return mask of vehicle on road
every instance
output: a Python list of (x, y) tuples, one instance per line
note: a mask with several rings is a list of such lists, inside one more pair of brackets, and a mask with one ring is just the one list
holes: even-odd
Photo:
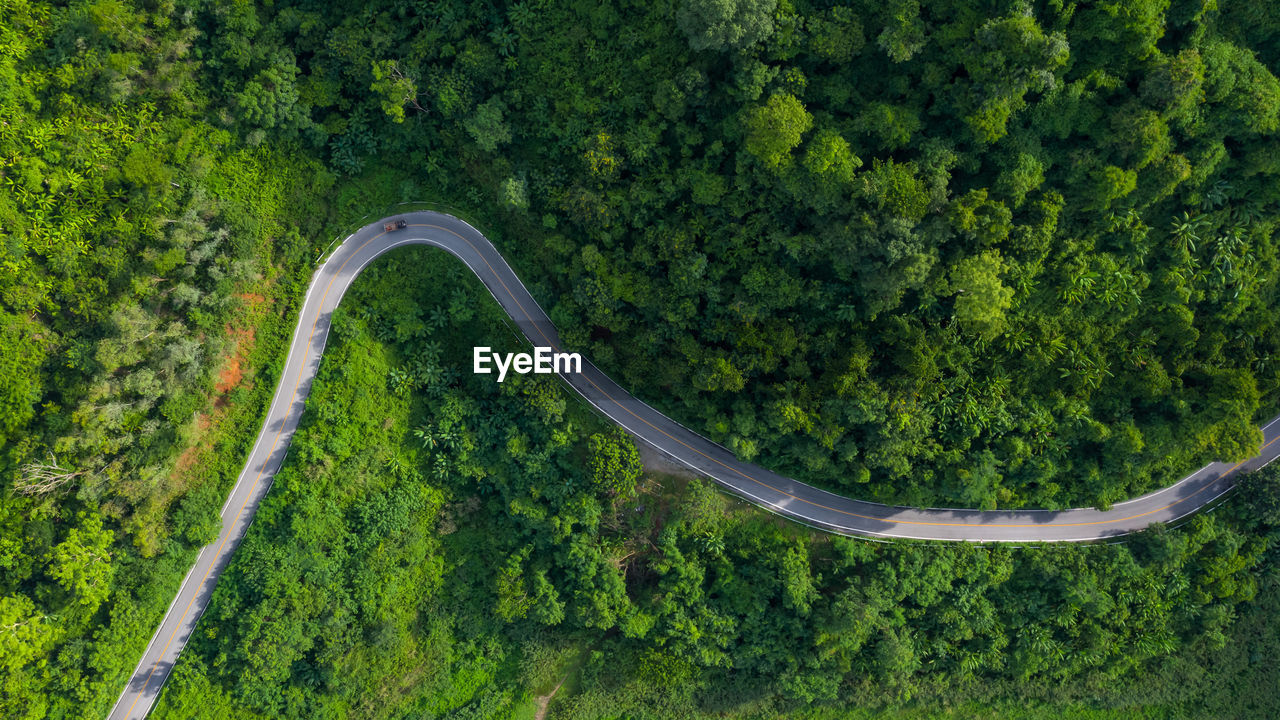
[[(581, 356), (574, 370), (556, 367), (555, 353), (564, 354), (556, 327), (493, 244), (469, 224), (447, 215), (423, 211), (414, 214), (415, 234), (388, 238), (376, 228), (391, 232), (408, 226), (406, 219), (388, 219), (362, 228), (342, 242), (318, 269), (300, 310), (296, 333), (281, 368), (274, 397), (259, 434), (226, 503), (219, 539), (200, 552), (111, 712), (108, 720), (142, 720), (152, 707), (214, 593), (214, 589), (285, 459), (291, 436), (300, 423), (311, 385), (319, 368), (332, 315), (361, 270), (384, 252), (409, 244), (432, 245), (450, 253), (474, 273), (536, 352), (522, 361), (536, 366), (539, 347), (552, 352), (551, 364), (566, 385), (600, 413), (638, 439), (756, 505), (813, 528), (850, 536), (986, 543), (1112, 542), (1121, 536), (1141, 531), (1154, 522), (1172, 524), (1209, 505), (1233, 487), (1241, 474), (1264, 466), (1280, 456), (1280, 416), (1262, 426), (1263, 444), (1258, 454), (1248, 460), (1210, 463), (1170, 486), (1101, 510), (1091, 507), (1044, 510), (1030, 509), (1002, 510), (909, 508), (841, 497), (736, 458), (733, 453), (638, 400)], [(515, 369), (516, 356), (495, 357), (489, 348), (476, 348), (476, 356)]]

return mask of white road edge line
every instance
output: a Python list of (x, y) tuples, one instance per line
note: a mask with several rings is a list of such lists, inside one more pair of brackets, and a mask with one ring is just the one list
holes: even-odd
[[(381, 247), (374, 247), (368, 257), (361, 258), (358, 265), (348, 270), (345, 265), (373, 241), (387, 233), (376, 235), (356, 246), (337, 269), (330, 273), (331, 263), (340, 257), (347, 245), (363, 233), (376, 233), (384, 219), (362, 227), (349, 235), (333, 250), (337, 237), (329, 245), (312, 275), (298, 311), (299, 316), (287, 346), (289, 353), (281, 369), (276, 388), (267, 407), (267, 414), (238, 477), (219, 513), (226, 537), (220, 532), (217, 540), (201, 548), (165, 613), (110, 713), (114, 715), (123, 700), (130, 695), (129, 686), (142, 670), (148, 656), (164, 633), (165, 626), (173, 619), (174, 610), (187, 591), (192, 578), (211, 547), (221, 548), (222, 552), (212, 558), (202, 582), (210, 581), (213, 588), (219, 580), (223, 571), (213, 574), (213, 569), (221, 562), (225, 563), (247, 534), (256, 517), (257, 504), (250, 509), (248, 503), (255, 498), (259, 504), (274, 484), (275, 475), (283, 468), (288, 457), (292, 438), (303, 413), (293, 419), (294, 428), (288, 428), (292, 406), (301, 398), (305, 401), (310, 392), (310, 385), (305, 393), (301, 392), (304, 374), (308, 383), (314, 382), (322, 362), (332, 321), (326, 322), (316, 345), (315, 331), (328, 305), (330, 314), (336, 310), (351, 285), (369, 264), (391, 250), (409, 245), (424, 245), (441, 249), (459, 260), (478, 278), (494, 300), (512, 321), (518, 333), (536, 346), (538, 342), (525, 332), (524, 324), (544, 335), (545, 340), (552, 341), (538, 325), (545, 320), (548, 327), (546, 331), (558, 336), (558, 331), (520, 278), (484, 234), (462, 219), (434, 211), (403, 213), (424, 216), (442, 224), (433, 227), (455, 236), (463, 243), (451, 248), (451, 242), (428, 237), (429, 233), (392, 240)], [(727, 476), (720, 470), (703, 468), (659, 444), (661, 440), (655, 435), (653, 440), (635, 430), (629, 421), (614, 416), (592, 398), (594, 393), (610, 400), (617, 410), (624, 410), (659, 434), (699, 455), (703, 455), (710, 464), (723, 464), (720, 460), (705, 454), (677, 437), (670, 435), (656, 424), (669, 424), (668, 429), (685, 433), (689, 442), (704, 441), (728, 454), (730, 459), (748, 469), (752, 466), (739, 462), (731, 451), (667, 416), (633, 395), (588, 360), (591, 370), (609, 384), (599, 387), (584, 374), (583, 379), (594, 388), (594, 392), (579, 384), (566, 374), (557, 374), (571, 391), (606, 418), (650, 446), (700, 475), (707, 477), (730, 494), (789, 521), (821, 531), (878, 542), (877, 537), (933, 542), (1020, 543), (1011, 547), (1020, 547), (1029, 542), (1041, 547), (1059, 544), (1099, 541), (1114, 542), (1119, 538), (1139, 532), (1150, 524), (1131, 523), (1117, 528), (1118, 532), (1108, 532), (1080, 537), (1023, 540), (994, 537), (950, 537), (940, 531), (932, 537), (926, 537), (924, 531), (916, 535), (869, 529), (858, 524), (879, 523), (889, 525), (942, 525), (959, 528), (957, 535), (984, 527), (1002, 527), (989, 521), (965, 522), (940, 522), (934, 523), (884, 517), (865, 516), (819, 504), (815, 499), (825, 501), (829, 498), (837, 503), (869, 504), (862, 501), (852, 501), (847, 497), (768, 471), (772, 475), (795, 485), (784, 485), (788, 490), (782, 490), (726, 465), (726, 469), (736, 471), (742, 478)], [(1209, 507), (1237, 486), (1233, 476), (1247, 461), (1230, 466), (1225, 463), (1210, 463), (1171, 485), (1110, 506), (1107, 511), (1097, 511), (1093, 508), (1029, 509), (1001, 511), (1009, 514), (1062, 513), (1075, 511), (1114, 512), (1125, 506), (1148, 502), (1165, 494), (1176, 491), (1188, 483), (1201, 479), (1203, 474), (1221, 465), (1219, 476), (1212, 480), (1205, 479), (1201, 487), (1183, 499), (1144, 514), (1121, 520), (1133, 520), (1169, 509), (1218, 483), (1224, 483), (1224, 487), (1212, 497), (1184, 506), (1185, 510), (1162, 522), (1176, 523)], [(271, 455), (262, 460), (252, 482), (245, 479), (252, 473), (254, 457), (261, 451), (273, 417), (282, 416), (282, 427), (275, 433), (275, 442), (284, 444), (279, 464), (272, 468)], [(770, 500), (753, 491), (744, 479), (814, 508), (813, 515), (808, 516), (790, 508), (791, 502)], [(174, 668), (187, 640), (182, 640), (173, 654), (174, 662), (166, 668), (142, 714), (148, 714)], [(875, 506), (901, 511), (952, 513), (971, 513), (975, 511), (961, 508), (921, 508), (868, 503)], [(331, 275), (320, 305), (314, 308), (314, 317), (307, 311), (326, 273)], [(212, 591), (190, 623), (191, 634), (207, 610), (212, 596)], [(513, 280), (534, 307), (525, 308), (520, 295), (507, 287), (505, 280)], [(478, 241), (474, 243), (448, 227), (452, 223), (474, 234)], [(819, 513), (849, 516), (849, 521), (833, 522), (817, 518)], [(513, 308), (505, 304), (492, 285), (494, 279), (502, 285)], [(241, 498), (241, 510), (232, 517), (226, 516), (232, 500)], [(487, 266), (483, 270), (463, 255), (463, 246)], [(637, 411), (652, 413), (651, 422), (624, 405), (624, 401), (636, 403)], [(1261, 428), (1264, 438), (1268, 430), (1280, 422), (1277, 416)], [(297, 380), (292, 391), (287, 391), (287, 382), (292, 373), (296, 374)], [(173, 642), (185, 625), (180, 625), (171, 632), (169, 642)], [(1246, 472), (1265, 467), (1275, 460), (1273, 456)], [(623, 394), (622, 399), (612, 398), (608, 386)], [(310, 317), (311, 330), (304, 341), (303, 334)], [(236, 538), (236, 524), (243, 522), (242, 532)], [(1046, 528), (1061, 526), (1060, 522), (1043, 523)], [(515, 316), (515, 308), (524, 314), (523, 320)], [(1082, 526), (1118, 521), (1112, 520), (1099, 523), (1077, 523)], [(493, 274), (492, 280), (485, 282), (485, 274)], [(190, 599), (188, 607), (197, 600), (198, 594)], [(330, 288), (337, 290), (331, 297), (327, 294)], [(1274, 440), (1263, 445), (1264, 450), (1272, 444)], [(148, 672), (148, 688), (153, 683)], [(168, 657), (168, 643), (163, 654)], [(790, 489), (802, 495), (792, 495)], [(147, 692), (144, 686), (138, 693)], [(247, 518), (242, 512), (248, 508)]]

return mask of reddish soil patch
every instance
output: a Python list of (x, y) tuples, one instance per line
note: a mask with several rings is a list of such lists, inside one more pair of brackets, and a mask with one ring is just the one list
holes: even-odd
[(257, 325), (266, 311), (268, 300), (263, 294), (241, 293), (235, 296), (242, 304), (232, 321), (224, 329), (229, 342), (229, 351), (223, 357), (215, 386), (212, 407), (196, 415), (186, 446), (175, 460), (169, 476), (168, 497), (161, 500), (162, 506), (185, 491), (192, 478), (200, 474), (201, 464), (208, 458), (209, 434), (217, 431), (228, 414), (228, 393), (244, 384), (249, 355), (254, 346)]
[(233, 340), (235, 348), (225, 362), (215, 386), (215, 391), (219, 396), (215, 402), (219, 403), (223, 402), (223, 396), (240, 385), (243, 379), (243, 370), (242, 366), (249, 351), (252, 347), (255, 336), (254, 328), (235, 328), (227, 327), (227, 336)]
[[(228, 324), (225, 335), (233, 341), (234, 349), (225, 361), (215, 387), (215, 406), (222, 407), (226, 404), (225, 395), (239, 386), (243, 381), (243, 366), (255, 340), (255, 331), (251, 321), (248, 326), (238, 327)], [(240, 293), (235, 296), (243, 302), (247, 311), (241, 320), (249, 320), (258, 315), (260, 310), (267, 301), (266, 297), (260, 294), (248, 293)]]

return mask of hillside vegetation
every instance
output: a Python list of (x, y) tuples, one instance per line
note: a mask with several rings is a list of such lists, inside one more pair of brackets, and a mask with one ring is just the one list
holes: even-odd
[(586, 351), (624, 384), (741, 456), (860, 497), (911, 504), (974, 507), (1105, 505), (1169, 482), (1200, 462), (1247, 456), (1257, 443), (1256, 416), (1272, 412), (1280, 385), (1276, 299), (1280, 101), (1273, 10), (1257, 2), (1221, 11), (1197, 2), (857, 2), (838, 5), (747, 0), (580, 4), (530, 0), (503, 6), (464, 2), (359, 4), (209, 5), (191, 19), (209, 35), (203, 63), (246, 138), (309, 145), (338, 173), (392, 163), (478, 206), (501, 207), (508, 252), (573, 347)]
[(160, 718), (532, 718), (538, 698), (556, 691), (549, 717), (578, 719), (845, 718), (840, 708), (928, 713), (956, 705), (958, 717), (985, 712), (1002, 718), (1021, 705), (1041, 706), (1044, 718), (1068, 712), (1264, 717), (1275, 707), (1266, 663), (1250, 660), (1278, 637), (1258, 624), (1275, 612), (1280, 471), (1254, 475), (1231, 503), (1176, 530), (1156, 528), (1127, 544), (1006, 548), (966, 544), (874, 543), (813, 533), (720, 494), (707, 482), (644, 475), (632, 443), (546, 376), (513, 376), (500, 386), (490, 377), (452, 370), (444, 360), (478, 345), (520, 350), (498, 307), (464, 266), (434, 249), (417, 248), (388, 255), (359, 279), (345, 300), (293, 450), (157, 705)]
[[(1280, 206), (1280, 9), (1269, 4), (1175, 1), (659, 0), (655, 2), (273, 2), (0, 0), (0, 478), (0, 715), (20, 718), (104, 716), (199, 547), (216, 534), (219, 510), (259, 426), (312, 264), (332, 239), (396, 201), (425, 199), (460, 207), (496, 242), (561, 329), (563, 338), (640, 396), (745, 458), (856, 497), (899, 503), (994, 508), (1106, 505), (1169, 482), (1207, 460), (1247, 457), (1280, 403), (1277, 225)], [(1108, 689), (1152, 677), (1151, 705), (1249, 696), (1215, 684), (1214, 662), (1269, 683), (1226, 639), (1275, 618), (1267, 486), (1222, 512), (1124, 547), (1028, 550), (870, 545), (811, 537), (751, 512), (726, 511), (709, 487), (639, 484), (643, 511), (627, 515), (634, 457), (626, 444), (544, 383), (513, 399), (465, 378), (471, 357), (431, 333), (479, 338), (488, 296), (420, 294), (382, 278), (390, 297), (366, 294), (337, 359), (368, 392), (338, 411), (319, 395), (305, 422), (330, 421), (276, 492), (222, 587), (164, 707), (233, 707), (241, 713), (500, 716), (571, 675), (554, 711), (578, 717), (780, 712), (836, 698), (1024, 698), (1107, 705)], [(470, 450), (435, 437), (432, 418), (452, 418), (485, 441)], [(444, 605), (413, 607), (392, 580)], [(512, 418), (522, 437), (475, 428)], [(284, 517), (323, 518), (310, 538)], [(371, 527), (402, 544), (366, 547)], [(406, 668), (430, 666), (434, 684), (419, 684)]]

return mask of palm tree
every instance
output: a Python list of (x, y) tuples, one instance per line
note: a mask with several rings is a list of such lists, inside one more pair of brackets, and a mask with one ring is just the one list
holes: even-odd
[(703, 533), (697, 540), (698, 544), (703, 551), (708, 554), (717, 557), (721, 556), (725, 549), (725, 544), (723, 538), (718, 533), (708, 530)]
[(1021, 325), (1017, 325), (1005, 332), (1003, 339), (1005, 350), (1008, 352), (1020, 352), (1030, 345), (1030, 339), (1025, 327)]
[(430, 311), (428, 324), (436, 329), (441, 329), (448, 325), (449, 321), (448, 313), (444, 308), (437, 306)]
[(1203, 192), (1201, 203), (1201, 208), (1206, 211), (1214, 209), (1221, 206), (1227, 202), (1229, 194), (1233, 186), (1230, 183), (1224, 180), (1218, 180), (1208, 189)]
[(424, 448), (431, 450), (455, 450), (459, 444), (459, 436), (451, 430), (442, 430), (432, 423), (420, 426), (413, 431), (414, 436), (421, 440)]
[(435, 478), (442, 481), (448, 477), (451, 467), (447, 458), (443, 455), (437, 455), (432, 466), (432, 473)]
[(848, 323), (853, 323), (857, 321), (858, 317), (858, 313), (854, 304), (841, 304), (836, 311), (836, 316), (840, 321)]
[(1175, 216), (1171, 224), (1171, 234), (1176, 241), (1191, 252), (1196, 252), (1196, 243), (1199, 242), (1198, 231), (1205, 223), (1203, 218), (1190, 216), (1185, 210), (1180, 217)]
[(434, 425), (423, 425), (413, 430), (413, 435), (421, 440), (423, 448), (430, 450), (434, 450), (440, 445), (440, 440), (437, 434)]

